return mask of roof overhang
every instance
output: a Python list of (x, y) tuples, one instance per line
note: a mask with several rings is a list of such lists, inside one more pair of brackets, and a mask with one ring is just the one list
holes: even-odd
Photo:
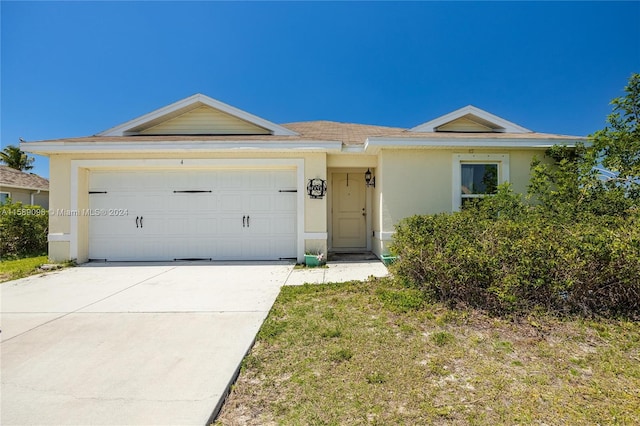
[(315, 151), (319, 152), (342, 151), (342, 142), (338, 141), (308, 140), (281, 141), (275, 140), (266, 141), (260, 140), (218, 140), (214, 141), (193, 139), (188, 141), (141, 141), (137, 142), (125, 141), (104, 141), (80, 142), (72, 140), (42, 141), (21, 143), (20, 148), (24, 151), (45, 156), (57, 154), (76, 153), (166, 153), (199, 152), (234, 152), (243, 151), (266, 152), (282, 152), (301, 151), (306, 152)]
[(563, 145), (569, 147), (575, 147), (578, 142), (586, 143), (581, 139), (566, 139), (550, 138), (546, 139), (540, 138), (533, 139), (515, 138), (511, 139), (507, 138), (494, 139), (488, 138), (466, 138), (462, 137), (456, 138), (395, 138), (371, 137), (366, 140), (364, 147), (364, 151), (371, 154), (375, 154), (382, 149), (415, 149), (419, 148), (430, 149), (478, 149), (482, 148), (487, 149), (535, 149), (544, 150), (550, 148), (555, 145)]
[(9, 184), (4, 183), (0, 183), (0, 190), (4, 191), (4, 189), (15, 189), (33, 191), (47, 191), (48, 193), (49, 189), (47, 188), (40, 188), (24, 186)]

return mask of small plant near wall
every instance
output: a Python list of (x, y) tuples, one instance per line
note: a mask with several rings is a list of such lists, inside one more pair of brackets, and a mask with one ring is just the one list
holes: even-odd
[(324, 254), (325, 253), (319, 252), (314, 253), (308, 252), (306, 253), (305, 254), (305, 262), (306, 266), (311, 267), (315, 267), (323, 265), (326, 263), (326, 258)]

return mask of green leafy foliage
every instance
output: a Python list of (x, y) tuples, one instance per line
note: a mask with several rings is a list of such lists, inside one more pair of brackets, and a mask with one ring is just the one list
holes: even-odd
[(0, 152), (0, 163), (3, 163), (9, 167), (22, 171), (32, 169), (35, 158), (29, 156), (24, 152), (17, 147), (13, 145), (9, 145)]
[[(390, 251), (399, 258), (391, 268), (401, 280), (422, 290), (428, 297), (453, 304), (465, 304), (499, 314), (529, 312), (541, 309), (559, 313), (577, 313), (587, 315), (621, 315), (640, 318), (640, 145), (640, 75), (634, 74), (626, 88), (627, 96), (613, 100), (614, 112), (608, 118), (609, 126), (592, 137), (592, 143), (569, 147), (555, 146), (546, 153), (553, 163), (533, 159), (527, 196), (515, 195), (507, 183), (498, 187), (495, 195), (467, 204), (462, 212), (429, 216), (414, 216), (400, 222)], [(601, 172), (602, 166), (610, 170), (605, 176)]]
[(39, 206), (24, 205), (19, 202), (15, 203), (7, 203), (0, 206), (0, 259), (43, 255), (47, 253), (48, 212)]
[(608, 126), (592, 135), (595, 156), (602, 159), (603, 166), (614, 173), (616, 177), (609, 179), (606, 183), (608, 188), (619, 188), (631, 199), (640, 200), (640, 74), (634, 73), (631, 77), (628, 84), (625, 88), (626, 96), (617, 98), (612, 101), (613, 111), (607, 118)]
[(578, 313), (588, 315), (625, 315), (636, 316), (640, 311), (640, 218), (617, 219), (592, 217), (590, 221), (568, 222), (550, 221), (535, 210), (520, 206), (515, 218), (510, 211), (494, 216), (504, 202), (497, 197), (480, 203), (477, 207), (449, 215), (415, 216), (403, 220), (398, 226), (392, 249), (400, 258), (391, 268), (399, 278), (414, 285), (436, 300), (482, 308), (497, 314), (530, 312), (540, 308), (560, 313)]

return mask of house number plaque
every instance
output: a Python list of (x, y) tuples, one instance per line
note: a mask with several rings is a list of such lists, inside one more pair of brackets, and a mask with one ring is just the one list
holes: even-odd
[(308, 195), (309, 193), (310, 198), (315, 199), (320, 199), (324, 197), (326, 193), (326, 187), (327, 189), (326, 180), (321, 179), (318, 178), (314, 179), (309, 179), (307, 187)]

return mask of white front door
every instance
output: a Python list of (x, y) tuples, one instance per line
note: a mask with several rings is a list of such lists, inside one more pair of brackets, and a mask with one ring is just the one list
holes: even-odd
[(165, 260), (188, 259), (238, 260), (271, 260), (296, 257), (296, 193), (288, 191), (296, 189), (296, 174), (294, 170), (191, 170), (187, 171), (92, 171), (90, 177), (89, 259), (114, 260)]
[(332, 173), (332, 247), (335, 249), (366, 249), (366, 188), (363, 173)]

